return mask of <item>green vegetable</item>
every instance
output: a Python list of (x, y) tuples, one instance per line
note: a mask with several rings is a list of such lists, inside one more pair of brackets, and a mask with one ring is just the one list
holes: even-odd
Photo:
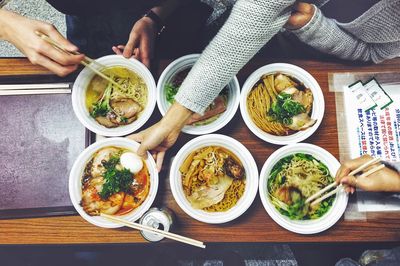
[(304, 113), (306, 110), (304, 106), (297, 102), (293, 100), (292, 101), (292, 96), (289, 94), (284, 93), (280, 93), (277, 97), (276, 101), (272, 103), (271, 108), (268, 113), (269, 116), (274, 120), (284, 124), (288, 125), (292, 123), (292, 117), (301, 113)]
[(174, 101), (175, 96), (177, 93), (179, 89), (179, 87), (177, 87), (169, 83), (165, 85), (166, 98), (168, 102), (172, 104)]
[(110, 104), (110, 100), (112, 91), (112, 83), (110, 82), (104, 92), (100, 100), (95, 103), (92, 107), (93, 107), (91, 113), (90, 111), (90, 115), (94, 118), (98, 117), (99, 116), (106, 116), (109, 111), (110, 113), (111, 108)]
[(102, 199), (108, 199), (112, 195), (119, 192), (123, 192), (130, 193), (131, 191), (131, 185), (133, 181), (133, 175), (128, 169), (124, 168), (121, 171), (116, 168), (120, 161), (120, 157), (112, 156), (107, 162), (103, 162), (103, 166), (104, 166), (106, 170), (103, 176), (105, 181), (102, 190), (99, 194)]

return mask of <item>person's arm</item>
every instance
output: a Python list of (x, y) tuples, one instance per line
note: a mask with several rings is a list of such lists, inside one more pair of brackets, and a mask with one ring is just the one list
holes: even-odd
[[(269, 41), (271, 37), (279, 31), (289, 18), (291, 7), (296, 0), (283, 0), (279, 1), (267, 0), (238, 0), (234, 7), (230, 16), (217, 35), (206, 48), (192, 69), (180, 88), (174, 103), (161, 121), (153, 126), (131, 137), (141, 143), (141, 155), (146, 150), (153, 150), (162, 156), (157, 156), (157, 163), (160, 168), (166, 150), (174, 144), (182, 128), (193, 113), (202, 113), (232, 78), (256, 53), (262, 47)], [(161, 148), (162, 153), (158, 152)]]
[(30, 61), (34, 64), (40, 65), (60, 76), (65, 76), (76, 70), (84, 55), (69, 55), (58, 50), (43, 40), (35, 34), (35, 30), (47, 35), (54, 40), (62, 45), (68, 50), (77, 52), (78, 48), (66, 39), (57, 31), (53, 25), (40, 21), (29, 19), (8, 10), (0, 9), (0, 40), (8, 41), (18, 48), (21, 52), (27, 56)]
[(180, 133), (186, 122), (190, 117), (194, 113), (177, 103), (174, 103), (169, 109), (166, 114), (159, 122), (152, 126), (136, 134), (133, 134), (127, 137), (136, 141), (141, 143), (141, 144), (137, 152), (138, 155), (145, 157), (148, 150), (151, 150), (154, 158), (156, 161), (158, 171), (162, 170), (161, 169), (165, 153), (176, 141)]
[(302, 3), (302, 5), (297, 5), (297, 12), (309, 17), (306, 24), (296, 26), (290, 25), (286, 28), (293, 29), (292, 32), (303, 42), (320, 51), (343, 59), (350, 60), (372, 61), (375, 63), (398, 56), (400, 53), (400, 42), (382, 43), (367, 43), (345, 31), (338, 26), (335, 20), (327, 18), (322, 14), (321, 10), (314, 6), (311, 8), (307, 8), (311, 4)]
[(267, 0), (238, 0), (234, 6), (230, 15), (226, 22), (215, 37), (206, 48), (199, 59), (193, 67), (181, 86), (175, 100), (187, 108), (197, 113), (202, 114), (212, 101), (217, 97), (220, 92), (229, 82), (232, 78), (284, 25), (290, 16), (291, 8), (295, 0), (283, 0), (279, 1)]
[[(341, 166), (336, 175), (336, 183), (342, 183), (349, 186), (347, 189), (348, 192), (354, 192), (356, 188), (360, 188), (366, 191), (395, 192), (400, 192), (400, 165), (398, 164), (385, 163), (387, 166), (380, 170), (368, 176), (364, 177), (361, 176), (357, 177), (347, 175), (353, 170), (356, 169), (363, 164), (373, 159), (370, 155), (365, 155), (358, 158), (344, 162)], [(375, 166), (374, 165), (364, 170), (367, 171)]]
[[(125, 45), (117, 45), (112, 47), (112, 50), (117, 54), (122, 55), (127, 58), (134, 57), (139, 60), (149, 68), (151, 60), (154, 55), (154, 46), (155, 40), (160, 29), (154, 20), (148, 17), (144, 16), (135, 23), (130, 33), (128, 41)], [(181, 5), (184, 0), (168, 0), (163, 2), (161, 5), (153, 7), (151, 11), (155, 13), (163, 22)]]

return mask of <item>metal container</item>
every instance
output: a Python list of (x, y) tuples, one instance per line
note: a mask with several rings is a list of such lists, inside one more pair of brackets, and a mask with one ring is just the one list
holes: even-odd
[[(140, 218), (139, 222), (140, 224), (159, 229), (168, 232), (172, 228), (173, 224), (173, 215), (172, 211), (166, 208), (162, 208), (152, 207)], [(141, 235), (147, 240), (151, 242), (157, 242), (163, 239), (165, 237), (158, 234), (144, 231), (140, 231)]]

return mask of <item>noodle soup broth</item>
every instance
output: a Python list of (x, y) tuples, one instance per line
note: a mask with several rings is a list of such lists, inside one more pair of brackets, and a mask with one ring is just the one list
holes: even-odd
[(105, 73), (116, 82), (119, 86), (105, 80), (95, 74), (92, 70), (87, 67), (82, 70), (79, 74), (73, 85), (72, 96), (72, 104), (75, 115), (84, 126), (94, 133), (104, 136), (116, 137), (130, 134), (137, 130), (145, 124), (152, 114), (156, 103), (156, 87), (154, 79), (149, 70), (141, 63), (134, 59), (127, 59), (122, 56), (116, 55), (110, 55), (96, 59), (96, 63), (92, 63), (91, 67)]
[(189, 215), (195, 219), (202, 222), (214, 224), (226, 223), (233, 220), (241, 215), (249, 208), (257, 193), (258, 183), (258, 173), (257, 166), (250, 152), (239, 142), (227, 136), (216, 134), (211, 134), (198, 137), (193, 139), (183, 146), (177, 154), (172, 163), (170, 170), (170, 184), (172, 193), (179, 206)]
[(244, 84), (242, 89), (240, 103), (240, 109), (243, 119), (250, 130), (257, 136), (267, 142), (280, 145), (285, 145), (300, 142), (312, 135), (318, 128), (323, 118), (325, 106), (323, 94), (317, 82), (308, 72), (294, 65), (281, 63), (275, 63), (260, 68), (250, 75)]
[(107, 138), (96, 142), (85, 149), (75, 161), (71, 170), (69, 178), (69, 192), (72, 203), (79, 214), (87, 221), (97, 226), (108, 228), (116, 228), (122, 226), (100, 216), (101, 213), (112, 215), (121, 216), (130, 221), (135, 221), (141, 217), (151, 206), (155, 198), (158, 187), (158, 172), (154, 161), (151, 156), (145, 160), (136, 155), (139, 144), (131, 140), (124, 138)]
[(121, 88), (114, 85), (100, 76), (96, 75), (90, 81), (86, 91), (86, 99), (85, 101), (86, 107), (90, 115), (100, 124), (108, 128), (111, 128), (129, 124), (136, 121), (146, 107), (148, 99), (148, 90), (143, 78), (133, 71), (121, 66), (112, 66), (101, 71), (119, 84)]
[(277, 150), (268, 157), (261, 171), (259, 189), (260, 197), (263, 205), (268, 214), (276, 223), (290, 231), (302, 234), (313, 234), (321, 232), (333, 226), (340, 218), (343, 214), (346, 208), (348, 199), (348, 195), (342, 190), (314, 206), (304, 202), (310, 196), (321, 189), (334, 182), (334, 176), (340, 167), (340, 164), (334, 156), (322, 148), (312, 144), (301, 143), (284, 146)]

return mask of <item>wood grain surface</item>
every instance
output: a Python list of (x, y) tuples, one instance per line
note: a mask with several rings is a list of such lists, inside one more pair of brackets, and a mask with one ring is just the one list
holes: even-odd
[[(264, 209), (258, 196), (247, 212), (233, 222), (221, 225), (210, 225), (195, 221), (183, 212), (175, 202), (169, 189), (168, 170), (169, 159), (193, 136), (182, 134), (178, 142), (168, 153), (164, 168), (160, 175), (160, 184), (157, 197), (154, 206), (166, 206), (174, 211), (177, 217), (174, 232), (206, 242), (327, 242), (400, 241), (400, 213), (391, 213), (368, 215), (366, 221), (346, 221), (342, 218), (330, 229), (322, 233), (309, 236), (292, 233), (282, 228), (271, 219)], [(118, 229), (105, 229), (96, 227), (88, 223), (79, 216), (4, 220), (0, 220), (0, 244), (61, 244), (84, 243), (135, 243), (146, 242), (138, 232), (126, 228)], [(364, 65), (339, 62), (307, 61), (283, 61), (295, 64), (309, 71), (316, 79), (323, 90), (325, 98), (326, 107), (324, 120), (316, 133), (305, 141), (322, 147), (337, 157), (339, 156), (336, 121), (334, 94), (328, 91), (328, 73), (333, 72), (363, 71), (370, 72), (383, 72), (400, 71), (400, 59), (394, 59), (379, 65)], [(280, 147), (268, 144), (257, 138), (245, 125), (238, 110), (233, 120), (224, 128), (216, 133), (228, 135), (242, 142), (252, 152), (260, 171), (263, 164), (270, 154)], [(36, 66), (32, 66), (26, 59), (0, 59), (0, 76), (17, 80), (19, 75), (35, 75), (42, 74), (49, 75), (48, 71)], [(270, 60), (254, 59), (237, 75), (241, 85), (252, 72), (263, 65), (274, 62)], [(160, 113), (156, 109), (151, 119), (144, 127), (149, 126), (160, 118)], [(170, 61), (161, 61), (157, 77)]]

